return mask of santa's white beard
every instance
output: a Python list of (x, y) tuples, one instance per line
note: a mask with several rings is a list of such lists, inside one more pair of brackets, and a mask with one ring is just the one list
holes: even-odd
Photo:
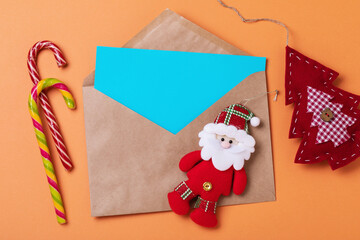
[(204, 131), (199, 133), (200, 140), (199, 144), (202, 148), (201, 152), (201, 156), (203, 160), (208, 160), (212, 159), (212, 162), (215, 168), (221, 171), (224, 171), (228, 169), (233, 166), (235, 170), (239, 170), (243, 168), (244, 164), (244, 161), (249, 159), (252, 152), (254, 152), (254, 147), (250, 146), (246, 146), (246, 145), (240, 142), (237, 145), (233, 144), (230, 148), (224, 149), (220, 144), (220, 140), (216, 139), (216, 135), (213, 133), (208, 133)]

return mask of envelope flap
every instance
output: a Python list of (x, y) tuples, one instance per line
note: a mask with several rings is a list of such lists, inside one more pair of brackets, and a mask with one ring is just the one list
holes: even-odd
[(234, 46), (183, 17), (174, 12), (169, 9), (166, 9), (141, 31), (122, 47), (129, 48), (152, 49), (164, 50), (181, 51), (224, 54), (243, 55), (249, 55), (244, 51)]
[(95, 78), (95, 71), (91, 72), (84, 80), (83, 83), (83, 87), (92, 86), (94, 86)]

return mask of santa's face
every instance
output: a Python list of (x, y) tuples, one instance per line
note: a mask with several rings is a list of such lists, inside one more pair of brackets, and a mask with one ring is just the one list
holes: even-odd
[(204, 130), (199, 134), (200, 140), (199, 144), (203, 147), (201, 151), (201, 155), (204, 160), (208, 160), (212, 159), (212, 162), (215, 168), (221, 171), (224, 171), (228, 169), (232, 166), (237, 170), (242, 169), (244, 165), (244, 161), (249, 159), (252, 152), (254, 152), (254, 148), (255, 142), (251, 136), (246, 134), (242, 137), (232, 138), (225, 135), (221, 135), (214, 133), (208, 132)]
[(220, 135), (216, 134), (216, 138), (221, 141), (220, 145), (225, 149), (227, 149), (238, 144), (238, 141), (234, 138), (227, 137), (226, 135)]

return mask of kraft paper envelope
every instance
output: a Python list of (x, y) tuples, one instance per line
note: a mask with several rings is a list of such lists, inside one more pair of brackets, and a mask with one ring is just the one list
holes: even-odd
[[(90, 74), (84, 81), (83, 90), (85, 122), (92, 216), (103, 216), (165, 211), (170, 210), (167, 200), (167, 193), (172, 190), (179, 182), (186, 179), (186, 174), (178, 170), (178, 163), (181, 157), (188, 152), (200, 149), (198, 145), (198, 133), (206, 123), (212, 122), (219, 112), (228, 105), (238, 102), (242, 99), (254, 96), (267, 91), (265, 71), (257, 71), (248, 76), (216, 101), (187, 125), (175, 134), (158, 125), (94, 88), (94, 73)], [(246, 54), (184, 18), (169, 10), (165, 11), (146, 27), (123, 47), (127, 48), (148, 49), (242, 55)], [(239, 196), (233, 194), (220, 199), (219, 205), (229, 205), (269, 201), (275, 200), (275, 195), (269, 118), (267, 98), (263, 97), (252, 101), (247, 105), (262, 121), (259, 127), (249, 129), (256, 140), (256, 151), (245, 165), (248, 176), (248, 184), (244, 193)]]

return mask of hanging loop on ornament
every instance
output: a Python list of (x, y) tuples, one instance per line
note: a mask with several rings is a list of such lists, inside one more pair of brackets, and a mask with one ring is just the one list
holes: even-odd
[(275, 93), (275, 95), (273, 99), (273, 101), (277, 101), (277, 99), (279, 92), (276, 88), (274, 91), (270, 91), (261, 93), (252, 97), (243, 99), (240, 102), (240, 104), (244, 105), (244, 106), (250, 101), (263, 96), (269, 94)]
[(289, 39), (289, 30), (287, 26), (282, 22), (274, 19), (266, 18), (260, 18), (248, 19), (242, 16), (242, 15), (238, 10), (237, 8), (230, 6), (226, 4), (221, 0), (216, 0), (224, 7), (233, 10), (241, 19), (244, 23), (252, 23), (256, 22), (265, 21), (271, 22), (279, 25), (285, 28), (287, 34), (286, 41), (286, 45), (288, 45)]

